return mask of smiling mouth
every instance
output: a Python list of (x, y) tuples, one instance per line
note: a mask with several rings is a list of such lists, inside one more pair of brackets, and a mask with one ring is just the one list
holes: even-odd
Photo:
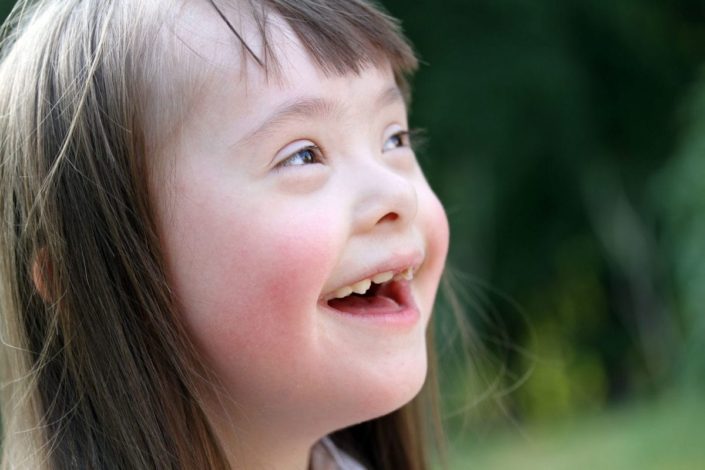
[(382, 315), (398, 313), (408, 309), (414, 305), (411, 295), (410, 284), (409, 280), (401, 279), (403, 280), (392, 280), (382, 284), (374, 284), (363, 294), (352, 293), (345, 297), (332, 299), (327, 302), (328, 306), (336, 310), (353, 315)]

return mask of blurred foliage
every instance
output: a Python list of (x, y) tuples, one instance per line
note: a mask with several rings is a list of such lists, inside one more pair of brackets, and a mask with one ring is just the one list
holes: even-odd
[(683, 118), (685, 130), (675, 157), (670, 160), (652, 186), (652, 198), (665, 222), (663, 236), (673, 272), (676, 303), (678, 311), (683, 312), (686, 331), (680, 353), (681, 379), (687, 386), (705, 390), (705, 107), (705, 72), (693, 87), (684, 107)]
[[(705, 80), (699, 72), (705, 58), (705, 5), (697, 0), (579, 0), (559, 2), (546, 0), (381, 0), (402, 23), (424, 62), (416, 80), (411, 124), (428, 130), (429, 143), (419, 158), (449, 213), (452, 229), (451, 265), (461, 273), (456, 284), (476, 334), (500, 360), (491, 366), (484, 385), (472, 382), (459, 365), (448, 381), (461, 391), (466, 387), (479, 397), (516, 388), (503, 402), (512, 417), (539, 422), (662, 392), (676, 383), (705, 384), (705, 289)], [(450, 410), (464, 408), (467, 395), (447, 397)], [(8, 13), (12, 1), (0, 0), (0, 15)], [(440, 329), (450, 336), (451, 323), (441, 318)], [(480, 349), (467, 352), (474, 360)]]

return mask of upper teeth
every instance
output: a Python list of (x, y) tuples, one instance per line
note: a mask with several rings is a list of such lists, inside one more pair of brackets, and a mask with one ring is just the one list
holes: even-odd
[(332, 298), (344, 298), (354, 293), (362, 295), (366, 293), (370, 288), (372, 284), (382, 284), (394, 279), (395, 281), (406, 280), (412, 280), (414, 276), (413, 268), (410, 267), (405, 270), (395, 275), (393, 271), (390, 271), (377, 274), (370, 279), (365, 279), (339, 289), (332, 294)]
[(372, 282), (372, 280), (368, 279), (366, 279), (352, 285), (352, 290), (354, 293), (361, 294), (365, 294), (371, 286)]

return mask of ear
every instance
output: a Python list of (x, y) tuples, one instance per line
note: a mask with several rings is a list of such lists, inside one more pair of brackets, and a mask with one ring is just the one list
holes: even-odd
[(52, 302), (54, 297), (51, 293), (50, 286), (52, 282), (53, 272), (52, 265), (46, 248), (41, 248), (36, 253), (33, 260), (31, 273), (33, 283), (37, 291), (43, 300), (48, 303)]

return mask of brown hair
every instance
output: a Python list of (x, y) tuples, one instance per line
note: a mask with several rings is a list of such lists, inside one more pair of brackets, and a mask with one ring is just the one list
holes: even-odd
[[(151, 78), (159, 64), (164, 25), (176, 5), (128, 0), (20, 0), (4, 27), (0, 84), (0, 305), (2, 316), (2, 387), (3, 468), (159, 469), (230, 468), (204, 412), (199, 392), (209, 376), (177, 317), (166, 278), (147, 187), (148, 150), (159, 131), (150, 131), (146, 115), (160, 93), (173, 93), (169, 85), (155, 91)], [(360, 0), (243, 0), (259, 26), (265, 46), (264, 58), (256, 56), (242, 40), (242, 47), (258, 65), (276, 71), (277, 63), (267, 46), (266, 14), (271, 11), (286, 19), (317, 64), (328, 74), (357, 73), (366, 65), (390, 61), (400, 87), (407, 91), (406, 78), (417, 68), (414, 54), (401, 34), (398, 23), (369, 2)], [(338, 432), (333, 439), (375, 469), (427, 469), (424, 433), (435, 398), (423, 394), (396, 413)], [(219, 3), (209, 2), (240, 40)], [(427, 390), (435, 390), (433, 362)]]

